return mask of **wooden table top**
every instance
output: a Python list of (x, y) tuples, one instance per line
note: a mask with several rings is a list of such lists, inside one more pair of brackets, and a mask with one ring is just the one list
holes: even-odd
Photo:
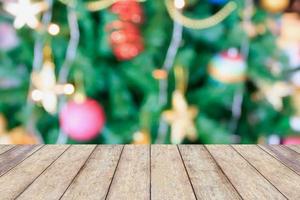
[(25, 145), (21, 146), (5, 145), (0, 145), (0, 200), (13, 199), (93, 199), (139, 200), (150, 199), (160, 200), (187, 199), (273, 199), (300, 199), (300, 146), (293, 145), (288, 146), (228, 145), (151, 145), (124, 145)]

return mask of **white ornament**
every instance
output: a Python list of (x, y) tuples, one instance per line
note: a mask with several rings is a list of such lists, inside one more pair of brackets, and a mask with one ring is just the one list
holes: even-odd
[(300, 131), (300, 117), (299, 116), (297, 117), (292, 117), (290, 120), (290, 126), (291, 126), (293, 130), (298, 131)]
[(18, 29), (24, 27), (22, 26), (27, 25), (31, 28), (36, 28), (39, 24), (39, 22), (36, 15), (43, 11), (48, 7), (46, 3), (45, 2), (33, 3), (32, 4), (30, 0), (18, 0), (18, 2), (14, 3), (10, 3), (4, 4), (4, 9), (15, 17), (14, 23), (14, 27)]

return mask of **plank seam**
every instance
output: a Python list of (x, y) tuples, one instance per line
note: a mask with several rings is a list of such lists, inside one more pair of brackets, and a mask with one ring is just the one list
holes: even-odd
[(198, 197), (197, 196), (193, 185), (188, 172), (184, 161), (182, 155), (178, 146), (177, 144), (176, 146), (181, 159), (183, 165), (187, 176), (192, 189), (194, 195), (196, 200), (198, 200)]
[(3, 154), (16, 148), (18, 146), (13, 146), (12, 148), (8, 149), (5, 151), (1, 153), (0, 152), (0, 156)]
[(300, 154), (299, 152), (293, 149), (288, 146), (284, 145), (281, 145), (284, 147), (288, 149), (297, 153), (298, 154)]
[[(22, 163), (27, 159), (37, 152), (38, 151), (44, 147), (44, 145), (40, 145), (40, 147), (38, 148), (30, 154), (24, 158), (18, 163), (14, 166), (1, 175), (0, 176), (1, 177), (8, 173), (9, 172)], [(14, 148), (7, 150), (9, 151), (16, 148), (18, 146), (12, 147)]]
[(59, 198), (59, 200), (64, 196), (66, 192), (73, 183), (75, 180), (86, 166), (86, 165), (90, 159), (92, 155), (95, 151), (98, 145), (96, 145), (87, 158), (83, 164), (75, 175), (72, 179), (70, 183), (62, 194)]
[[(275, 156), (274, 156), (259, 145), (257, 145), (258, 147), (271, 156), (278, 161), (287, 168), (295, 173), (299, 176), (300, 174), (296, 171), (290, 167), (278, 158)], [(291, 160), (287, 158), (289, 161)], [(270, 151), (272, 151), (271, 148)], [(282, 156), (285, 157), (287, 156)], [(268, 148), (267, 146), (266, 148)], [(289, 150), (288, 148), (287, 150)]]
[(31, 183), (30, 183), (25, 187), (23, 191), (18, 194), (14, 199), (16, 199), (30, 187), (35, 181), (36, 180), (45, 172), (48, 168), (60, 158), (71, 146), (70, 144), (69, 147), (64, 150), (61, 154), (48, 165), (40, 174), (31, 181)]
[(205, 150), (206, 150), (212, 159), (220, 170), (226, 179), (236, 192), (241, 199), (244, 199), (241, 195), (238, 190), (235, 186), (230, 179), (223, 170), (222, 168), (214, 157), (211, 153), (207, 148), (205, 144), (204, 146)]
[(149, 179), (149, 183), (150, 181), (149, 186), (149, 190), (150, 200), (151, 200), (152, 196), (151, 192), (152, 188), (152, 182), (151, 178), (152, 174), (151, 169), (151, 143), (149, 146), (149, 177), (150, 175)]
[[(249, 161), (238, 151), (231, 145), (229, 146), (235, 151), (253, 168), (268, 182), (281, 194), (287, 199), (290, 199), (280, 191), (271, 181), (266, 178), (268, 177), (266, 177)], [(257, 144), (256, 146), (258, 146)]]
[(115, 177), (115, 175), (119, 165), (123, 152), (123, 151), (125, 147), (125, 145), (123, 145), (119, 158), (115, 169), (111, 180), (106, 194), (104, 199), (106, 200), (109, 194), (113, 181)]

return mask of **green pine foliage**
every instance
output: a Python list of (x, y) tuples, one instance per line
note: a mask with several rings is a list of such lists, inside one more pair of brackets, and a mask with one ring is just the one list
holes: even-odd
[[(203, 30), (194, 30), (183, 28), (183, 40), (175, 60), (175, 65), (181, 65), (189, 69), (189, 82), (186, 96), (190, 105), (196, 105), (200, 110), (195, 122), (198, 134), (198, 140), (194, 143), (256, 143), (259, 137), (274, 134), (286, 135), (291, 133), (288, 120), (292, 112), (290, 103), (288, 99), (284, 99), (284, 107), (282, 111), (276, 111), (266, 99), (257, 100), (252, 97), (258, 90), (256, 82), (260, 80), (274, 83), (285, 78), (283, 73), (274, 75), (267, 65), (268, 59), (273, 58), (287, 68), (286, 59), (276, 45), (276, 38), (270, 29), (262, 34), (250, 39), (247, 79), (243, 84), (226, 84), (213, 80), (208, 73), (208, 64), (213, 55), (232, 47), (241, 48), (242, 44), (248, 37), (241, 24), (241, 14), (245, 6), (242, 0), (236, 0), (238, 7), (225, 21), (211, 28)], [(100, 102), (105, 109), (107, 121), (101, 135), (89, 143), (131, 143), (134, 132), (143, 129), (147, 129), (151, 132), (152, 142), (156, 142), (159, 120), (162, 112), (171, 107), (171, 94), (175, 87), (173, 72), (169, 75), (168, 104), (164, 107), (159, 107), (158, 100), (158, 81), (152, 77), (153, 70), (161, 68), (164, 61), (171, 37), (173, 22), (167, 13), (164, 1), (154, 0), (148, 0), (142, 4), (145, 15), (145, 22), (141, 27), (145, 45), (145, 50), (137, 57), (128, 61), (118, 61), (113, 54), (108, 41), (109, 34), (106, 30), (106, 25), (117, 18), (107, 9), (92, 13), (84, 8), (84, 1), (77, 1), (76, 8), (80, 30), (80, 40), (75, 61), (72, 67), (68, 80), (72, 83), (76, 82), (76, 74), (82, 74), (85, 90), (88, 96)], [(29, 117), (25, 108), (32, 67), (34, 42), (35, 38), (40, 36), (51, 43), (57, 74), (60, 69), (64, 60), (70, 34), (67, 21), (66, 6), (59, 1), (55, 1), (52, 21), (61, 27), (61, 33), (56, 36), (51, 36), (44, 33), (38, 33), (26, 27), (20, 29), (17, 33), (21, 43), (15, 49), (8, 51), (0, 51), (0, 111), (7, 117), (10, 129), (27, 121)], [(41, 132), (46, 143), (54, 143), (59, 133), (58, 115), (49, 115), (41, 106), (34, 106), (33, 113), (37, 120), (37, 128)], [(201, 18), (209, 16), (222, 6), (213, 5), (206, 0), (197, 1), (189, 0), (184, 14), (194, 18)], [(232, 118), (231, 108), (237, 91), (243, 91), (243, 97), (241, 117), (237, 121), (235, 127), (231, 128)], [(252, 21), (256, 24), (267, 24), (267, 19), (277, 17), (256, 6), (256, 11)], [(1, 11), (0, 21), (12, 23), (13, 17)], [(9, 82), (9, 87), (1, 86), (4, 81)], [(69, 139), (68, 143), (78, 143)], [(191, 143), (186, 139), (185, 143)], [(165, 142), (169, 143), (168, 137)]]

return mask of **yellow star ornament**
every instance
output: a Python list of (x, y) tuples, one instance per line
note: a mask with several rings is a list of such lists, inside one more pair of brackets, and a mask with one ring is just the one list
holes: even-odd
[(187, 137), (191, 140), (195, 140), (196, 138), (196, 128), (194, 122), (194, 120), (198, 113), (198, 111), (196, 107), (189, 107), (184, 96), (182, 92), (178, 90), (173, 91), (172, 102), (173, 109), (171, 110), (166, 111), (163, 113), (163, 117), (166, 122), (170, 124), (171, 128), (171, 143), (176, 144), (178, 144), (182, 142), (185, 137)]
[(48, 6), (46, 2), (31, 3), (31, 1), (29, 0), (19, 0), (15, 3), (8, 3), (4, 5), (4, 9), (9, 13), (15, 16), (14, 25), (14, 27), (18, 29), (24, 27), (22, 26), (27, 25), (31, 28), (37, 28), (39, 24), (39, 20), (38, 20), (36, 15), (45, 10), (49, 7)]

